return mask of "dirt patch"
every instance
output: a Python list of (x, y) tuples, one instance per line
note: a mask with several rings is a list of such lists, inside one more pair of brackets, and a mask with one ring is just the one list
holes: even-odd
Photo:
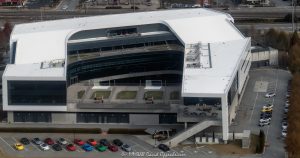
[(216, 152), (217, 154), (222, 155), (242, 155), (255, 154), (256, 150), (256, 146), (259, 140), (259, 137), (256, 135), (251, 135), (251, 141), (250, 148), (248, 149), (244, 149), (240, 146), (242, 146), (242, 142), (241, 140), (231, 141), (227, 144), (222, 144), (206, 145), (210, 148)]

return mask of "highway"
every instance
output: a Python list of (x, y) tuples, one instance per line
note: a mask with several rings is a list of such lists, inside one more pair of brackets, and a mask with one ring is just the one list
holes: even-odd
[[(0, 10), (0, 19), (10, 19), (8, 20), (18, 19), (32, 21), (36, 21), (41, 19), (41, 14), (43, 20), (52, 20), (57, 19), (74, 18), (79, 17), (90, 16), (110, 14), (127, 13), (133, 11), (130, 9), (120, 9), (116, 10), (110, 9), (112, 10), (104, 9), (96, 9), (80, 10), (76, 9), (76, 3), (72, 0), (68, 1), (64, 1), (60, 4), (59, 4), (57, 8), (53, 10), (39, 10), (41, 9), (33, 10), (22, 9), (10, 10)], [(292, 11), (291, 10), (290, 7), (278, 7), (276, 8), (244, 8), (232, 9), (225, 11), (232, 15), (236, 21), (244, 19), (277, 19), (282, 18)], [(300, 17), (300, 8), (297, 8), (296, 13), (297, 16)], [(62, 10), (64, 6), (66, 10)], [(220, 11), (224, 11), (221, 8)]]

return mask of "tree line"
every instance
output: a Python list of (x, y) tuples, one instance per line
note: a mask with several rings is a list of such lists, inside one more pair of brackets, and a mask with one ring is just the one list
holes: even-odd
[(288, 114), (288, 123), (287, 136), (285, 141), (286, 145), (286, 150), (288, 153), (289, 158), (299, 158), (300, 156), (300, 114), (299, 116), (300, 110), (300, 39), (298, 34), (296, 30), (292, 35), (290, 41), (290, 46), (288, 50), (288, 56), (289, 70), (290, 70), (292, 74), (291, 87), (290, 104)]

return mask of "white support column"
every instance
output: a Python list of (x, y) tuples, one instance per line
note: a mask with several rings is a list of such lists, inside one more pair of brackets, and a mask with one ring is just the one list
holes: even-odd
[(221, 100), (222, 106), (222, 131), (224, 143), (227, 144), (229, 132), (229, 128), (228, 115), (228, 109), (227, 94), (223, 95), (225, 96), (222, 96)]

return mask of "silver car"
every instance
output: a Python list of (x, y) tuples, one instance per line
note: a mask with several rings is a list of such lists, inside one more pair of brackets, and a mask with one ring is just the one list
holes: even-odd
[(39, 138), (33, 138), (32, 141), (34, 144), (39, 145), (43, 143)]
[(132, 148), (127, 144), (123, 144), (121, 147), (121, 149), (127, 152), (131, 152), (132, 150)]

